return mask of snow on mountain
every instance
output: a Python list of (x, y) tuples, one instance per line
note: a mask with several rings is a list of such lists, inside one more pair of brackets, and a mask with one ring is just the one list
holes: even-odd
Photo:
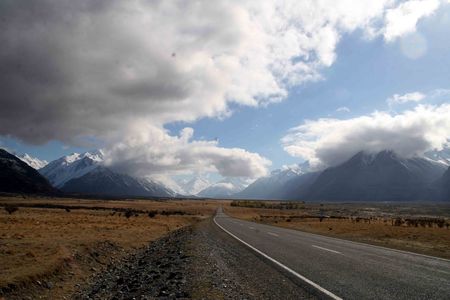
[(102, 164), (104, 155), (101, 150), (86, 152), (81, 154), (75, 153), (65, 156), (51, 162), (38, 171), (50, 181), (53, 186), (60, 188), (67, 182), (72, 179), (80, 177), (95, 169), (98, 165)]
[(33, 168), (37, 170), (38, 170), (46, 166), (49, 163), (45, 160), (41, 160), (37, 158), (31, 156), (26, 153), (25, 154), (17, 155), (16, 155), (19, 159), (23, 161)]
[(94, 169), (80, 177), (74, 178), (68, 181), (63, 185), (62, 189), (64, 192), (91, 195), (99, 195), (119, 197), (128, 196), (151, 197), (172, 197), (176, 195), (173, 191), (162, 185), (149, 179), (141, 178), (137, 178), (124, 174), (117, 173), (101, 165), (95, 165)]
[(207, 179), (200, 177), (192, 177), (194, 178), (181, 180), (177, 182), (181, 190), (181, 193), (185, 195), (197, 195), (197, 194), (210, 186), (211, 186), (211, 181), (210, 183)]
[(270, 199), (279, 198), (283, 192), (282, 190), (287, 182), (296, 177), (309, 171), (309, 162), (303, 162), (305, 163), (287, 166), (283, 166), (281, 169), (273, 170), (269, 176), (263, 177), (258, 179), (236, 195), (236, 197), (242, 198), (257, 199)]
[(445, 148), (441, 150), (439, 150), (429, 151), (425, 153), (425, 157), (432, 160), (439, 162), (448, 166), (450, 166), (450, 148)]
[(211, 185), (198, 193), (197, 195), (202, 197), (219, 198), (228, 198), (233, 195), (245, 189), (249, 184), (249, 180), (240, 178), (226, 178), (222, 180)]

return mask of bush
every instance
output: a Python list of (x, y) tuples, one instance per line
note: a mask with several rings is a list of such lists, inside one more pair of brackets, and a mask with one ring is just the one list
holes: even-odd
[(134, 215), (134, 211), (130, 209), (127, 209), (125, 212), (125, 216), (127, 219)]
[(17, 211), (18, 211), (19, 208), (16, 206), (10, 205), (8, 205), (4, 207), (4, 208), (6, 212), (7, 210), (8, 214), (12, 214)]
[(394, 226), (403, 226), (401, 225), (405, 222), (400, 218), (396, 218), (394, 221)]
[(153, 210), (148, 212), (148, 217), (150, 218), (154, 218), (156, 216), (157, 212), (158, 211)]
[(12, 214), (20, 209), (17, 206), (13, 205), (6, 205), (4, 208), (7, 213), (8, 211), (8, 214)]

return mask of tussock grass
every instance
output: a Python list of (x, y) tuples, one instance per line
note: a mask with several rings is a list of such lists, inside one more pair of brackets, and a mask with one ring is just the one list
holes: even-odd
[(0, 206), (20, 208), (10, 215), (6, 209), (0, 209), (0, 299), (2, 292), (8, 295), (7, 299), (23, 299), (25, 295), (35, 298), (42, 296), (48, 299), (59, 299), (72, 293), (77, 288), (75, 284), (84, 282), (87, 277), (103, 268), (109, 263), (173, 230), (193, 224), (202, 219), (213, 215), (220, 203), (213, 201), (161, 201), (139, 200), (117, 201), (47, 198), (0, 197)]

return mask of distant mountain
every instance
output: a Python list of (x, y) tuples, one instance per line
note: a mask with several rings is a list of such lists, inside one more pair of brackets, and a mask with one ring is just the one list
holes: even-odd
[(211, 185), (197, 194), (197, 196), (203, 197), (214, 198), (229, 198), (246, 188), (248, 185), (247, 181), (237, 178), (226, 178)]
[(16, 155), (16, 156), (23, 161), (33, 168), (37, 170), (38, 170), (46, 166), (49, 163), (45, 160), (41, 160), (37, 158), (32, 157), (29, 155), (25, 153), (26, 154)]
[(31, 193), (46, 194), (55, 193), (56, 191), (44, 177), (37, 171), (22, 160), (2, 149), (0, 149), (0, 192), (17, 193)]
[(347, 161), (338, 166), (329, 168), (323, 171), (311, 185), (308, 190), (302, 197), (309, 201), (409, 201), (428, 200), (429, 196), (427, 192), (431, 184), (442, 176), (446, 169), (444, 165), (426, 158), (415, 157), (413, 158), (402, 158), (391, 151), (383, 151), (376, 154), (369, 154), (364, 152), (360, 152)]
[(316, 181), (321, 172), (308, 172), (310, 173), (301, 174), (291, 179), (285, 183), (281, 189), (279, 189), (279, 199), (290, 200), (305, 200), (305, 198), (310, 189), (312, 184)]
[(194, 177), (189, 180), (179, 181), (177, 182), (181, 190), (182, 194), (187, 195), (195, 195), (197, 194), (211, 185), (211, 184), (207, 179), (200, 177)]
[(301, 167), (290, 167), (273, 171), (270, 176), (264, 177), (258, 179), (243, 190), (235, 195), (236, 198), (253, 199), (284, 199), (286, 190), (285, 187), (286, 183), (304, 173)]
[(108, 168), (101, 166), (96, 166), (94, 169), (80, 177), (74, 178), (68, 181), (62, 186), (61, 190), (68, 193), (73, 193), (91, 195), (96, 195), (120, 197), (125, 196), (150, 197), (173, 197), (175, 193), (162, 185), (146, 179), (136, 178), (125, 174), (121, 174), (114, 172)]
[(51, 162), (38, 171), (48, 179), (53, 186), (60, 188), (67, 182), (72, 179), (80, 177), (88, 173), (93, 170), (103, 162), (103, 153), (100, 149), (96, 151), (86, 152), (81, 154), (75, 153), (60, 158)]

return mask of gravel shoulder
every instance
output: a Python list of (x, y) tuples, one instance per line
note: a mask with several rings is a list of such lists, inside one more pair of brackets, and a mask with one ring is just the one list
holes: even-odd
[(199, 223), (192, 227), (184, 228), (173, 232), (131, 255), (120, 262), (107, 267), (105, 271), (90, 280), (83, 289), (73, 296), (73, 299), (248, 299), (314, 299), (308, 288), (262, 259), (256, 254), (229, 236), (215, 225), (212, 220), (208, 219)]

